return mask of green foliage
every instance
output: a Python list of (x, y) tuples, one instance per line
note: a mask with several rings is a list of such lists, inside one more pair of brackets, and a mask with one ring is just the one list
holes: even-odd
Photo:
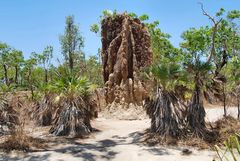
[(13, 85), (9, 85), (9, 86), (5, 84), (2, 84), (1, 82), (0, 87), (0, 92), (6, 93), (7, 92), (12, 92), (15, 86)]
[(1, 57), (5, 55), (10, 49), (10, 47), (5, 43), (0, 43), (0, 53)]
[(171, 91), (175, 91), (175, 88), (178, 86), (190, 87), (191, 82), (189, 81), (187, 73), (183, 70), (182, 63), (184, 59), (184, 56), (182, 50), (178, 49), (173, 46), (169, 40), (170, 36), (170, 35), (162, 32), (159, 27), (158, 28), (159, 22), (157, 21), (152, 22), (154, 23), (146, 23), (147, 26), (149, 30), (151, 37), (151, 45), (153, 52), (153, 63), (150, 69), (151, 70), (147, 72), (149, 76), (151, 72), (154, 77), (155, 81), (156, 81), (158, 86), (160, 86), (166, 90)]
[(10, 55), (11, 65), (12, 66), (21, 68), (20, 67), (23, 65), (24, 59), (22, 51), (17, 50), (13, 49), (10, 53), (9, 57)]
[(86, 69), (88, 69), (85, 75), (91, 82), (100, 86), (103, 86), (102, 68), (102, 66), (98, 61), (98, 57), (94, 56), (90, 56), (86, 62)]
[(153, 52), (153, 58), (154, 56), (153, 62), (154, 60), (153, 64), (156, 64), (164, 62), (164, 63), (171, 62), (179, 62), (181, 58), (180, 59), (180, 54), (179, 54), (181, 51), (173, 46), (169, 41), (170, 35), (162, 32), (159, 27), (158, 28), (159, 22), (157, 21), (152, 22), (154, 23), (146, 23), (147, 26), (149, 30), (151, 37), (151, 45)]
[(53, 47), (51, 46), (47, 46), (41, 54), (34, 53), (34, 56), (37, 61), (39, 64), (40, 65), (45, 69), (48, 69), (49, 68), (51, 64), (51, 60), (53, 56)]
[(193, 28), (190, 29), (184, 32), (182, 35), (183, 43), (182, 41), (181, 46), (187, 53), (192, 54), (188, 57), (198, 60), (196, 59), (200, 59), (201, 56), (208, 56), (209, 53), (208, 52), (210, 46), (211, 38), (211, 29), (207, 26), (205, 27), (200, 27), (199, 29)]
[(80, 77), (70, 76), (68, 77), (63, 77), (58, 80), (52, 85), (49, 88), (55, 92), (57, 92), (58, 93), (60, 97), (65, 97), (70, 99), (74, 99), (78, 96), (87, 97), (93, 89), (93, 85), (90, 83), (86, 77), (78, 78)]
[(142, 15), (138, 17), (141, 21), (145, 21), (149, 19), (149, 16), (145, 14)]
[(108, 10), (103, 10), (102, 13), (102, 18), (111, 17), (113, 15), (112, 11)]
[(180, 73), (180, 66), (176, 64), (172, 63), (169, 63), (165, 64), (159, 64), (155, 66), (152, 66), (151, 72), (153, 73), (154, 77), (161, 86), (165, 89), (171, 90), (173, 91), (178, 79), (177, 78), (179, 77)]
[(222, 16), (225, 11), (225, 9), (221, 8), (220, 9), (216, 14), (217, 17)]
[(238, 57), (237, 56), (233, 56), (228, 62), (226, 66), (224, 67), (220, 73), (224, 75), (225, 76), (227, 80), (225, 84), (225, 87), (226, 93), (234, 94), (238, 97), (239, 94), (236, 88), (240, 83), (240, 61)]
[(182, 35), (183, 42), (180, 45), (183, 51), (183, 57), (182, 61), (184, 69), (188, 72), (191, 73), (190, 77), (193, 82), (194, 80), (196, 75), (199, 77), (201, 77), (200, 80), (204, 80), (203, 84), (204, 83), (210, 81), (211, 79), (210, 75), (206, 74), (212, 69), (212, 65), (211, 63), (207, 63), (208, 58), (210, 54), (211, 40), (211, 29), (207, 26), (205, 27), (200, 27), (199, 29), (193, 28), (190, 29), (184, 32)]
[(129, 16), (133, 18), (137, 18), (138, 17), (137, 14), (136, 14), (132, 12), (127, 14), (129, 15)]
[(96, 33), (96, 35), (99, 31), (99, 27), (98, 24), (94, 24), (90, 26), (90, 31)]
[(237, 18), (240, 18), (240, 11), (238, 10), (231, 10), (233, 11), (229, 11), (227, 15), (227, 18), (231, 20), (233, 20)]

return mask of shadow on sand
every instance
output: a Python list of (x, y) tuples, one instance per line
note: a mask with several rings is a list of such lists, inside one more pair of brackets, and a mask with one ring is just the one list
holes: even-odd
[[(113, 136), (109, 139), (105, 139), (97, 141), (93, 143), (80, 143), (81, 140), (74, 138), (56, 138), (56, 136), (54, 140), (49, 140), (49, 144), (52, 145), (42, 151), (38, 151), (27, 153), (24, 156), (20, 157), (10, 157), (12, 156), (6, 154), (1, 159), (0, 157), (0, 161), (13, 161), (17, 160), (32, 161), (38, 161), (49, 160), (52, 156), (53, 155), (57, 153), (60, 154), (66, 154), (77, 159), (85, 161), (94, 161), (98, 159), (107, 160), (111, 160), (115, 158), (115, 157), (119, 152), (113, 150), (115, 146), (124, 145), (136, 145), (140, 147), (144, 152), (145, 150), (154, 155), (169, 155), (168, 151), (164, 148), (158, 147), (154, 147), (143, 145), (140, 140), (143, 135), (143, 132), (133, 132), (135, 133), (131, 133), (127, 136), (121, 136), (115, 135)], [(59, 159), (56, 161), (64, 161), (60, 159)], [(61, 146), (60, 148), (55, 148), (58, 147)]]

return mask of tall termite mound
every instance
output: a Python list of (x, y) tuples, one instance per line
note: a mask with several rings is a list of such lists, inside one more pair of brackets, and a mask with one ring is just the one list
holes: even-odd
[(114, 16), (107, 17), (102, 20), (102, 30), (101, 34), (102, 38), (102, 52), (103, 74), (106, 90), (106, 100), (107, 104), (117, 103), (124, 104), (130, 104), (141, 105), (147, 94), (146, 87), (139, 77), (141, 68), (145, 67), (151, 64), (152, 60), (152, 54), (150, 40), (150, 35), (146, 27), (140, 20), (136, 18), (132, 18), (125, 13), (123, 14), (118, 14)]

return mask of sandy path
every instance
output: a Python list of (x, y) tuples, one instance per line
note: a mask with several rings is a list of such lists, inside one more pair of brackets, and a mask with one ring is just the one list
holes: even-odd
[[(6, 156), (0, 157), (0, 161), (3, 160), (22, 160), (39, 161), (41, 160), (62, 161), (66, 160), (71, 161), (96, 161), (94, 160), (101, 161), (109, 160), (116, 161), (155, 161), (159, 160), (164, 161), (212, 161), (215, 153), (207, 150), (201, 151), (190, 149), (194, 152), (190, 155), (186, 156), (181, 154), (183, 147), (171, 147), (149, 146), (145, 146), (139, 143), (138, 141), (142, 132), (150, 126), (150, 119), (142, 120), (136, 120), (132, 121), (124, 120), (114, 120), (110, 119), (98, 118), (93, 123), (93, 127), (100, 130), (94, 134), (89, 138), (83, 140), (81, 139), (75, 139), (68, 143), (64, 143), (56, 142), (54, 146), (47, 151), (38, 152), (34, 152), (26, 154), (19, 154), (13, 153)], [(222, 116), (222, 109), (207, 109), (207, 119), (212, 121)], [(235, 114), (236, 109), (230, 109), (231, 113)]]
[[(206, 110), (206, 121), (211, 122), (217, 121), (217, 120), (223, 116), (224, 112), (223, 107), (219, 107), (221, 108), (208, 108), (204, 109)], [(237, 114), (238, 112), (237, 107), (227, 107), (227, 115), (230, 115), (236, 118), (237, 118)]]

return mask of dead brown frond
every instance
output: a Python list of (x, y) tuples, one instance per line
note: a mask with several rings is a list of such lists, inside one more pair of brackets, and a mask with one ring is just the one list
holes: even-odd
[(169, 92), (165, 90), (159, 89), (157, 97), (155, 100), (148, 100), (145, 105), (147, 112), (151, 118), (151, 128), (152, 132), (159, 134), (164, 137), (167, 136), (175, 137), (179, 137), (184, 134), (184, 123), (185, 125), (184, 118), (184, 113), (186, 109), (185, 105), (182, 103), (180, 101), (174, 94)]
[(17, 114), (17, 112), (9, 102), (8, 98), (6, 94), (1, 94), (0, 97), (0, 135), (7, 134), (9, 134), (15, 127), (15, 125), (19, 124), (18, 112)]
[(36, 121), (37, 125), (43, 126), (47, 126), (51, 125), (52, 121), (53, 121), (53, 117), (54, 113), (56, 110), (56, 105), (54, 104), (54, 100), (56, 96), (54, 94), (50, 93), (46, 93), (39, 102), (38, 102), (36, 107), (34, 111), (34, 117)]

